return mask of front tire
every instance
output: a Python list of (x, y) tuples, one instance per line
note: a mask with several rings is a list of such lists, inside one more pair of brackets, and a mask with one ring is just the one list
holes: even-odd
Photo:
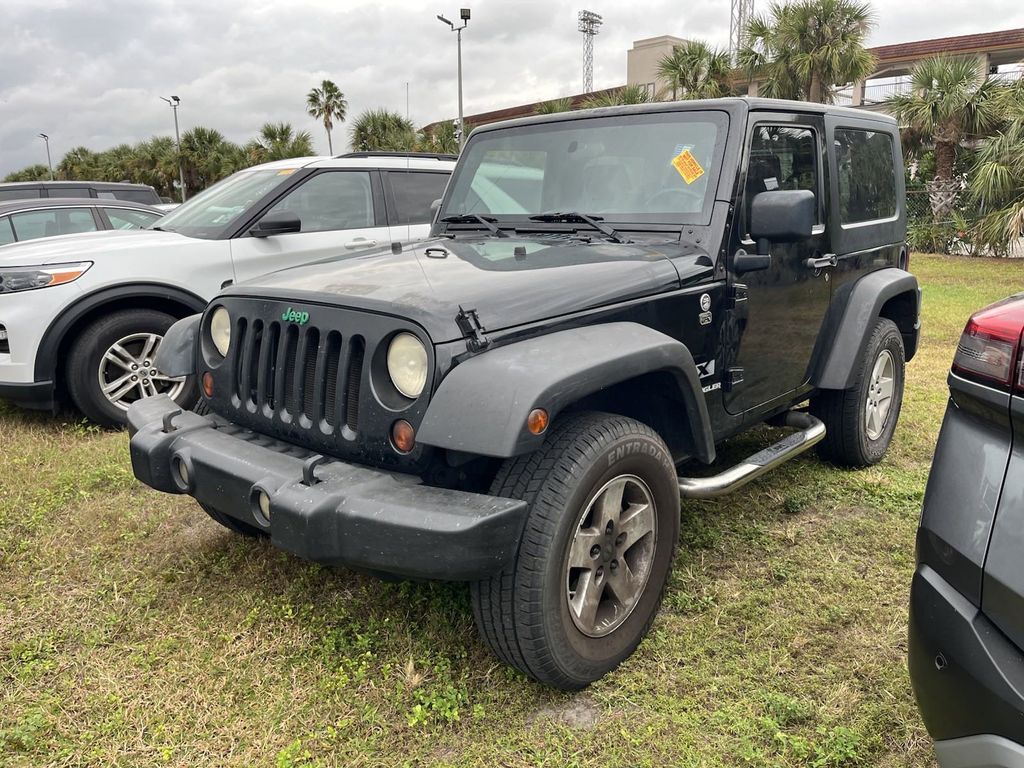
[(538, 452), (506, 461), (492, 485), (491, 494), (527, 500), (530, 507), (517, 555), (500, 574), (470, 585), (474, 614), (482, 636), (499, 658), (546, 685), (570, 690), (582, 688), (606, 674), (631, 655), (648, 631), (662, 599), (678, 541), (680, 502), (677, 477), (671, 455), (661, 438), (649, 427), (623, 416), (589, 413), (572, 416), (555, 426)]
[(213, 520), (225, 528), (235, 533), (248, 538), (259, 539), (264, 538), (269, 534), (265, 530), (253, 525), (236, 519), (208, 505), (201, 502), (196, 502), (208, 515)]
[(905, 356), (902, 336), (892, 320), (881, 318), (875, 322), (859, 365), (853, 386), (848, 389), (821, 391), (811, 402), (811, 412), (826, 425), (826, 436), (817, 446), (818, 453), (824, 459), (838, 465), (858, 468), (876, 464), (885, 456), (893, 436), (901, 409), (905, 377)]
[(80, 411), (91, 420), (105, 426), (120, 426), (126, 423), (128, 407), (137, 399), (166, 392), (183, 408), (189, 408), (196, 400), (197, 390), (194, 378), (174, 379), (164, 376), (156, 370), (153, 358), (166, 332), (176, 320), (172, 315), (152, 310), (130, 309), (114, 312), (95, 321), (84, 330), (73, 343), (65, 369), (66, 381), (71, 398)]

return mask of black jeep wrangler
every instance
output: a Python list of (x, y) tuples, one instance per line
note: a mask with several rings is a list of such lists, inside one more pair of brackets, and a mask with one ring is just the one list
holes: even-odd
[[(431, 241), (292, 269), (226, 289), (202, 315), (180, 321), (167, 335), (157, 363), (167, 375), (198, 375), (207, 415), (181, 411), (167, 396), (142, 400), (130, 410), (132, 464), (139, 480), (163, 492), (191, 494), (219, 524), (313, 560), (406, 577), (469, 581), (478, 628), (497, 656), (544, 683), (571, 690), (593, 682), (632, 654), (654, 619), (673, 562), (680, 522), (680, 498), (723, 495), (817, 443), (822, 457), (846, 467), (874, 464), (884, 456), (899, 417), (906, 364), (919, 343), (919, 289), (906, 267), (904, 178), (897, 125), (882, 115), (794, 102), (727, 99), (604, 109), (524, 119), (477, 129), (470, 137), (438, 210)], [(717, 443), (766, 421), (796, 429), (781, 441), (712, 477), (687, 477), (687, 463), (715, 461)]]

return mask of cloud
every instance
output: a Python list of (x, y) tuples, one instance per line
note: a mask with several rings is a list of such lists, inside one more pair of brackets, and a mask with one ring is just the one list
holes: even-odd
[[(253, 136), (265, 121), (285, 121), (312, 133), (317, 149), (327, 151), (322, 127), (304, 112), (305, 93), (326, 76), (336, 81), (349, 100), (349, 116), (379, 105), (404, 112), (408, 82), (410, 116), (418, 125), (453, 116), (457, 113), (456, 37), (434, 18), (436, 13), (455, 15), (460, 4), (472, 6), (473, 16), (463, 38), (466, 114), (570, 94), (580, 91), (582, 38), (576, 30), (576, 14), (583, 4), (552, 0), (446, 0), (435, 7), (412, 2), (339, 2), (335, 0), (249, 0), (245, 3), (203, 0), (4, 0), (4, 45), (0, 47), (0, 175), (46, 159), (39, 132), (50, 134), (54, 162), (78, 144), (98, 149), (173, 133), (172, 114), (160, 96), (180, 95), (182, 131), (196, 125), (212, 126), (239, 143)], [(604, 15), (605, 23), (595, 41), (595, 87), (607, 87), (624, 82), (626, 53), (633, 40), (664, 34), (704, 38), (723, 46), (728, 38), (728, 4), (723, 0), (698, 0), (685, 4), (660, 0), (590, 3), (585, 6)], [(871, 42), (880, 44), (1024, 25), (1024, 7), (1008, 0), (977, 0), (965, 20), (962, 3), (952, 0), (888, 0), (876, 4), (879, 23)], [(348, 140), (346, 125), (335, 136), (336, 148)]]

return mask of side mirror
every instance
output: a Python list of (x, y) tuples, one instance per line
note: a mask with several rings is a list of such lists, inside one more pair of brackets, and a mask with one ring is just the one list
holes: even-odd
[(278, 211), (269, 213), (262, 218), (248, 231), (254, 237), (264, 237), (301, 231), (301, 219), (291, 211)]
[(754, 198), (751, 207), (750, 235), (757, 243), (757, 254), (767, 256), (771, 243), (797, 242), (811, 237), (816, 217), (816, 199), (814, 193), (808, 190), (775, 190), (758, 193)]
[(441, 197), (431, 202), (430, 209), (432, 212), (436, 212), (440, 208), (442, 201)]

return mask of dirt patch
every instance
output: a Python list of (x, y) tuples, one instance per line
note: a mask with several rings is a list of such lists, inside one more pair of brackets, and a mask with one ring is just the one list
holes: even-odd
[(528, 718), (528, 725), (544, 722), (550, 722), (574, 729), (583, 730), (589, 730), (595, 727), (601, 718), (602, 713), (599, 707), (587, 696), (577, 696), (565, 702), (541, 708)]

